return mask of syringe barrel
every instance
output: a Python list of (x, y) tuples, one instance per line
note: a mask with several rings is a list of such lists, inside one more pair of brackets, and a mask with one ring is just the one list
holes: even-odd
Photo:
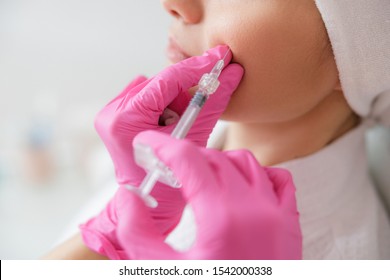
[(191, 100), (189, 105), (180, 119), (174, 130), (171, 135), (173, 138), (180, 139), (184, 139), (187, 134), (189, 130), (192, 126), (198, 115), (201, 109), (206, 101), (208, 97), (208, 96), (203, 94), (203, 93), (198, 91)]
[[(200, 111), (208, 98), (208, 96), (216, 91), (219, 86), (218, 78), (223, 68), (224, 64), (224, 60), (220, 60), (214, 67), (210, 73), (211, 74), (204, 74), (199, 83), (199, 88), (190, 102), (184, 113), (181, 117), (178, 123), (175, 128), (171, 134), (171, 137), (178, 139), (184, 139), (195, 121)], [(152, 207), (157, 207), (157, 201), (149, 195), (160, 176), (163, 175), (158, 169), (149, 171), (147, 175), (144, 179), (140, 186), (140, 192), (142, 196), (146, 199), (145, 201)]]

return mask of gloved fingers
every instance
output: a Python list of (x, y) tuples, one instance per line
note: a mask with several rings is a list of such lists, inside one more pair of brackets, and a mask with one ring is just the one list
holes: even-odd
[(139, 92), (143, 87), (145, 87), (148, 82), (147, 78), (144, 76), (137, 76), (123, 91), (99, 111), (95, 117), (94, 123), (95, 129), (103, 140), (106, 139), (111, 128), (114, 120), (117, 116), (116, 112), (119, 107), (123, 105), (125, 100), (129, 93)]
[(217, 62), (219, 60), (223, 58), (225, 62), (224, 67), (228, 65), (232, 58), (232, 54), (228, 46), (221, 45), (206, 51), (203, 55), (191, 57), (180, 62), (172, 65), (167, 68), (158, 74), (158, 75), (155, 77), (165, 81), (168, 81), (167, 86), (167, 93), (177, 91), (178, 87), (180, 92), (187, 90), (193, 86), (197, 85), (203, 74), (210, 72)]
[(225, 58), (225, 66), (231, 61), (232, 55), (227, 46), (218, 46), (207, 51), (201, 56), (195, 56), (182, 61), (167, 68), (154, 77), (136, 97), (133, 102), (138, 104), (153, 112), (160, 113), (177, 98), (179, 94), (187, 94), (188, 89), (196, 85), (199, 81), (203, 74), (210, 72), (219, 59)]
[(180, 190), (158, 182), (151, 192), (151, 196), (157, 200), (158, 204), (157, 208), (151, 208), (150, 211), (152, 217), (155, 221), (157, 226), (165, 237), (177, 226), (180, 221), (186, 203)]
[(238, 64), (229, 64), (222, 72), (219, 78), (220, 83), (219, 87), (215, 93), (211, 95), (205, 104), (198, 118), (200, 120), (207, 119), (207, 121), (211, 121), (215, 124), (225, 110), (230, 100), (230, 98), (233, 93), (237, 88), (240, 83), (242, 78), (244, 74), (244, 70), (242, 66)]
[[(195, 125), (198, 123), (203, 123), (207, 120), (207, 128), (213, 127), (220, 116), (226, 108), (231, 96), (238, 86), (244, 74), (244, 70), (241, 65), (237, 64), (228, 64), (224, 69), (219, 77), (220, 85), (215, 93), (211, 95), (205, 105), (195, 123)], [(184, 113), (184, 111), (188, 105), (192, 97), (189, 92), (184, 92), (178, 95), (168, 107), (180, 115)], [(199, 127), (203, 127), (203, 125), (199, 125)]]
[(302, 234), (299, 221), (299, 213), (297, 209), (297, 203), (295, 194), (296, 190), (293, 181), (292, 177), (289, 171), (281, 168), (266, 168), (266, 171), (269, 175), (269, 177), (273, 183), (279, 201), (280, 209), (282, 209), (281, 214), (283, 218), (284, 224), (283, 232), (288, 233), (288, 237), (281, 240), (283, 242), (282, 247), (287, 248), (285, 258), (288, 259), (302, 259)]
[(265, 170), (273, 184), (275, 192), (281, 206), (287, 211), (296, 215), (297, 211), (296, 197), (295, 194), (296, 191), (290, 171), (280, 168), (273, 168), (267, 167)]
[(236, 64), (230, 64), (222, 71), (220, 78), (220, 85), (216, 92), (210, 96), (204, 106), (194, 123), (193, 127), (189, 131), (188, 137), (195, 143), (201, 146), (206, 146), (209, 137), (218, 120), (228, 105), (231, 96), (238, 86), (242, 78), (244, 71), (240, 65)]
[[(174, 139), (168, 135), (154, 131), (146, 131), (138, 134), (134, 139), (133, 145), (141, 144), (150, 146), (153, 150), (155, 154), (167, 167), (171, 169), (176, 177), (182, 185), (180, 189), (187, 203), (191, 205), (194, 212), (198, 227), (197, 232), (197, 241), (192, 250), (186, 252), (194, 258), (199, 258), (191, 254), (199, 248), (204, 248), (215, 239), (215, 235), (224, 230), (216, 230), (216, 221), (218, 221), (217, 225), (223, 227), (227, 217), (226, 206), (223, 199), (224, 186), (219, 185), (216, 176), (222, 173), (229, 177), (229, 172), (221, 172), (218, 168), (218, 158), (212, 150), (208, 150), (206, 155), (204, 148), (200, 148), (189, 141)], [(223, 156), (223, 153), (218, 153)]]
[(186, 140), (181, 140), (175, 139), (166, 134), (154, 131), (145, 131), (138, 134), (134, 139), (133, 146), (140, 144), (146, 145), (152, 148), (155, 154), (167, 167), (171, 169), (176, 177), (183, 186), (181, 189), (185, 198), (187, 199), (192, 198), (198, 195), (204, 197), (212, 199), (217, 195), (217, 184), (213, 167), (209, 165), (207, 157), (202, 151), (201, 149), (194, 144)]
[(168, 126), (174, 124), (178, 122), (180, 118), (179, 114), (175, 113), (177, 112), (173, 110), (168, 107), (168, 108), (165, 109), (162, 114), (159, 118), (159, 125), (162, 126)]
[[(261, 166), (253, 154), (248, 150), (235, 150), (223, 152), (229, 158), (230, 162), (234, 167), (230, 170), (234, 170), (239, 173), (236, 177), (240, 176), (246, 180), (246, 184), (245, 185), (249, 188), (255, 189), (257, 192), (261, 192), (262, 196), (267, 198), (267, 202), (273, 203), (276, 205), (278, 201), (273, 185), (273, 181), (270, 180), (269, 175), (264, 167)], [(232, 192), (237, 191), (242, 191), (242, 189), (232, 185)]]
[(150, 214), (149, 208), (146, 206), (144, 201), (136, 194), (128, 190), (127, 192), (121, 195), (126, 196), (121, 200), (126, 202), (118, 206), (117, 213), (118, 224), (117, 225), (117, 237), (122, 247), (126, 252), (127, 256), (131, 259), (176, 259), (180, 257), (171, 247), (164, 242), (165, 238), (156, 225)]
[(175, 112), (180, 116), (182, 115), (189, 104), (193, 96), (189, 91), (185, 90), (177, 95), (177, 96), (168, 106), (168, 108)]

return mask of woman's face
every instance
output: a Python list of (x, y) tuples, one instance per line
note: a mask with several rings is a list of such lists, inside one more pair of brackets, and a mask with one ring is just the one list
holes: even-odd
[(313, 0), (162, 0), (163, 7), (175, 18), (170, 31), (171, 43), (168, 49), (168, 56), (172, 62), (176, 62), (189, 56), (200, 55), (206, 50), (220, 44), (226, 44), (231, 48), (233, 55), (233, 61), (242, 65), (245, 70), (245, 75), (239, 87), (233, 95), (228, 107), (223, 116), (227, 120), (243, 122), (282, 122), (296, 119), (314, 109), (338, 84), (338, 73), (323, 22)]

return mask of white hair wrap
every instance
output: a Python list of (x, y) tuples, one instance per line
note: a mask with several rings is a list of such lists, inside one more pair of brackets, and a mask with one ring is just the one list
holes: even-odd
[(390, 0), (315, 0), (324, 22), (331, 42), (340, 76), (340, 81), (347, 100), (354, 111), (361, 116), (370, 118), (390, 126)]

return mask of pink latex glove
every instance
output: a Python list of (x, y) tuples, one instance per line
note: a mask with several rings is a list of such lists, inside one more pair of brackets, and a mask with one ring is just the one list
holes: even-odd
[[(209, 136), (217, 121), (229, 102), (231, 95), (237, 87), (243, 75), (243, 68), (237, 64), (229, 64), (232, 55), (227, 46), (218, 46), (208, 51), (202, 56), (191, 57), (167, 68), (149, 80), (143, 77), (139, 77), (135, 80), (120, 94), (100, 111), (95, 120), (95, 127), (109, 152), (114, 163), (117, 182), (121, 185), (127, 185), (138, 186), (144, 177), (146, 172), (135, 164), (133, 155), (132, 142), (134, 138), (139, 132), (147, 130), (156, 130), (170, 134), (175, 125), (160, 126), (159, 122), (162, 115), (176, 115), (167, 113), (168, 107), (180, 115), (184, 112), (191, 98), (188, 90), (192, 87), (196, 86), (203, 74), (210, 72), (214, 65), (228, 53), (225, 59), (225, 68), (219, 78), (221, 84), (215, 93), (211, 95), (188, 134), (186, 138), (202, 146), (206, 145)], [(175, 122), (175, 117), (168, 118), (167, 123)]]
[[(228, 50), (227, 46), (219, 46), (208, 51), (203, 56), (193, 57), (167, 68), (154, 77), (148, 80), (144, 77), (138, 77), (120, 94), (105, 106), (98, 114), (95, 121), (95, 127), (109, 152), (114, 163), (117, 181), (121, 186), (128, 185), (138, 186), (146, 174), (143, 169), (137, 166), (134, 160), (132, 144), (134, 138), (139, 132), (151, 129), (170, 134), (175, 125), (160, 126), (159, 122), (162, 115), (167, 115), (167, 106), (179, 114), (183, 113), (191, 97), (187, 90), (196, 85), (204, 73), (211, 71), (217, 61), (225, 56)], [(120, 188), (104, 210), (98, 215), (80, 227), (84, 242), (91, 249), (113, 259), (122, 259), (127, 258), (116, 238), (116, 227), (117, 219), (116, 210), (120, 204), (126, 204), (126, 197), (122, 194), (129, 191)], [(186, 138), (199, 145), (206, 145), (207, 140), (216, 122), (226, 107), (231, 95), (239, 84), (243, 74), (243, 68), (236, 64), (230, 64), (224, 69), (219, 78), (221, 84), (217, 91), (209, 98)], [(165, 236), (176, 226), (180, 219), (185, 202), (180, 191), (160, 183), (158, 183), (151, 194), (159, 203), (157, 208), (149, 210), (156, 222), (161, 233)], [(232, 57), (230, 51), (225, 59), (225, 66), (229, 63)], [(173, 121), (168, 119), (168, 124)]]
[(295, 198), (295, 189), (290, 173), (282, 169), (261, 167), (249, 151), (243, 150), (225, 152), (199, 147), (185, 140), (173, 139), (161, 133), (149, 131), (140, 134), (135, 138), (134, 143), (142, 143), (151, 146), (158, 157), (172, 170), (183, 185), (182, 190), (184, 196), (193, 209), (197, 226), (197, 235), (195, 244), (190, 250), (184, 253), (177, 252), (164, 242), (165, 238), (156, 227), (156, 223), (142, 199), (131, 193), (124, 193), (127, 201), (118, 208), (118, 239), (131, 259), (302, 259), (302, 240)]

